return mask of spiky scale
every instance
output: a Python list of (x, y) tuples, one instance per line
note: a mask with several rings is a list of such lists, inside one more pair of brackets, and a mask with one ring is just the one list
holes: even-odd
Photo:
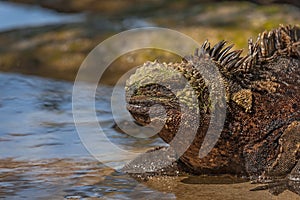
[(222, 40), (222, 41), (218, 43), (212, 48), (211, 53), (210, 52), (211, 57), (216, 57), (222, 49), (226, 43), (226, 41)]
[(224, 57), (227, 53), (234, 45), (235, 44), (231, 44), (231, 45), (225, 48), (224, 50), (220, 51), (219, 55), (217, 56), (216, 57), (218, 61), (223, 60)]

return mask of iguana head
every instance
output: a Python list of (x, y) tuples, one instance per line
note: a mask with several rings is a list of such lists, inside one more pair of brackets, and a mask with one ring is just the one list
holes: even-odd
[[(145, 125), (150, 125), (155, 126), (158, 124), (165, 124), (160, 132), (160, 136), (167, 142), (170, 142), (176, 132), (181, 120), (181, 116), (183, 111), (181, 107), (184, 106), (187, 108), (193, 109), (193, 105), (197, 109), (196, 105), (193, 101), (191, 96), (193, 91), (186, 87), (187, 83), (188, 83), (184, 77), (182, 72), (176, 66), (180, 67), (180, 65), (173, 63), (160, 63), (156, 61), (152, 62), (147, 62), (138, 68), (135, 73), (127, 80), (126, 87), (126, 92), (127, 108), (138, 124)], [(187, 69), (192, 67), (190, 65), (186, 64)]]
[[(212, 93), (216, 99), (221, 100), (223, 96), (219, 93), (220, 87), (214, 82), (223, 82), (227, 80), (226, 75), (218, 73), (218, 66), (223, 62), (224, 66), (230, 65), (232, 67), (240, 61), (241, 50), (231, 51), (232, 45), (224, 48), (226, 42), (222, 41), (211, 48), (207, 40), (201, 48), (196, 50), (193, 56), (186, 57), (179, 63), (160, 63), (156, 61), (152, 62), (147, 62), (138, 68), (134, 74), (126, 81), (126, 92), (127, 108), (138, 124), (145, 125), (151, 124), (155, 126), (158, 123), (164, 125), (158, 136), (168, 143), (173, 139), (180, 125), (186, 124), (185, 129), (207, 127), (212, 109), (215, 109), (215, 102), (212, 102)], [(156, 105), (160, 105), (162, 109), (157, 109)], [(219, 106), (227, 107), (224, 105), (217, 105)], [(206, 135), (203, 132), (202, 136)]]

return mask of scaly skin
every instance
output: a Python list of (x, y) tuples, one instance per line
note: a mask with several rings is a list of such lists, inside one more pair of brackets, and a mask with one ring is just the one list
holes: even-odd
[[(183, 170), (193, 174), (228, 174), (241, 175), (256, 179), (272, 177), (291, 177), (291, 172), (300, 168), (298, 163), (300, 155), (300, 68), (300, 27), (282, 26), (269, 32), (266, 31), (259, 35), (256, 42), (249, 40), (249, 50), (247, 56), (241, 57), (241, 50), (230, 51), (232, 46), (225, 48), (225, 42), (221, 41), (212, 48), (206, 41), (200, 49), (195, 51), (195, 55), (184, 58), (181, 63), (170, 63), (148, 62), (141, 66), (135, 74), (131, 76), (126, 85), (128, 110), (139, 124), (144, 125), (151, 123), (148, 113), (150, 107), (155, 104), (161, 104), (166, 109), (167, 119), (164, 127), (158, 134), (165, 142), (170, 143), (177, 133), (178, 126), (182, 120), (188, 124), (185, 131), (189, 131), (189, 127), (194, 127), (192, 112), (185, 113), (181, 112), (177, 97), (182, 94), (186, 96), (182, 103), (193, 111), (190, 94), (186, 91), (180, 92), (179, 79), (173, 74), (167, 75), (166, 68), (174, 69), (188, 80), (198, 98), (199, 120), (199, 127), (195, 138), (190, 146), (180, 158), (178, 162)], [(207, 83), (198, 71), (199, 67), (205, 67), (205, 63), (211, 66), (211, 63), (219, 69), (226, 92), (226, 104), (212, 107)], [(199, 151), (207, 130), (213, 109), (221, 109), (223, 105), (226, 109), (226, 116), (224, 126), (218, 141), (211, 151), (203, 158), (199, 158)], [(146, 84), (150, 79), (154, 81), (163, 81), (165, 87), (155, 84)], [(154, 120), (164, 122), (164, 119), (159, 119), (161, 113), (157, 112)], [(169, 85), (176, 85), (175, 94)], [(293, 173), (292, 177), (300, 177), (299, 173)]]

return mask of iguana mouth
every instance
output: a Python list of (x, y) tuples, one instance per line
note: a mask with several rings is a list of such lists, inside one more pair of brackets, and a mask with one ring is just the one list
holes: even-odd
[[(138, 78), (143, 76), (132, 77), (133, 83), (127, 85), (126, 91), (126, 95), (127, 109), (138, 123), (142, 125), (147, 125), (154, 120), (163, 121), (167, 113), (171, 110), (180, 110), (176, 96), (173, 90), (169, 89), (171, 84), (175, 88), (175, 92), (179, 90), (182, 91), (181, 86), (178, 82), (173, 76), (168, 78), (170, 79), (166, 82), (160, 83), (158, 77), (162, 70), (161, 70), (157, 76), (153, 75), (154, 77), (149, 80), (150, 83), (139, 82)], [(151, 81), (157, 77), (153, 84)], [(160, 65), (156, 68), (160, 69)], [(161, 109), (157, 109), (158, 105)], [(158, 65), (160, 63), (153, 63)], [(144, 68), (147, 69), (147, 67)]]
[[(150, 100), (145, 99), (143, 100), (130, 100), (127, 104), (127, 109), (135, 119), (138, 123), (138, 124), (143, 125), (147, 124), (151, 121), (149, 121), (149, 117), (148, 113), (152, 103)], [(136, 117), (137, 116), (139, 117)]]
[[(151, 116), (152, 120), (154, 119), (158, 119), (162, 120), (166, 114), (167, 110), (172, 109), (176, 109), (176, 107), (172, 103), (174, 99), (173, 98), (165, 97), (159, 97), (144, 95), (139, 95), (135, 96), (127, 97), (127, 106), (126, 104), (127, 109), (131, 114), (137, 122), (138, 124), (143, 125), (148, 125), (151, 121), (149, 114), (151, 109)], [(158, 105), (164, 108), (162, 109), (164, 110), (158, 109), (152, 109), (150, 108), (154, 107)]]

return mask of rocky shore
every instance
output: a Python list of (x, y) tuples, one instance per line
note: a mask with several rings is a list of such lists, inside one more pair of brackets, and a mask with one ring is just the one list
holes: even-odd
[[(180, 1), (159, 1), (149, 0), (140, 5), (133, 0), (119, 1), (97, 1), (93, 0), (81, 1), (57, 0), (53, 1), (43, 0), (38, 1), (32, 0), (13, 0), (18, 2), (36, 4), (62, 12), (84, 12), (86, 17), (84, 21), (74, 23), (15, 29), (0, 33), (0, 71), (13, 72), (38, 75), (68, 80), (74, 80), (78, 69), (85, 58), (94, 47), (107, 38), (119, 32), (133, 28), (147, 26), (156, 26), (174, 29), (188, 35), (197, 41), (202, 42), (207, 39), (214, 43), (222, 39), (235, 43), (235, 48), (246, 48), (245, 40), (249, 37), (256, 37), (258, 32), (276, 27), (280, 24), (299, 24), (300, 8), (289, 4), (276, 4), (260, 5), (247, 2), (222, 2), (208, 3)], [(167, 61), (179, 58), (166, 52), (140, 51), (125, 55), (116, 60), (107, 71), (103, 83), (112, 84), (127, 70), (147, 60), (153, 60), (157, 58)]]

